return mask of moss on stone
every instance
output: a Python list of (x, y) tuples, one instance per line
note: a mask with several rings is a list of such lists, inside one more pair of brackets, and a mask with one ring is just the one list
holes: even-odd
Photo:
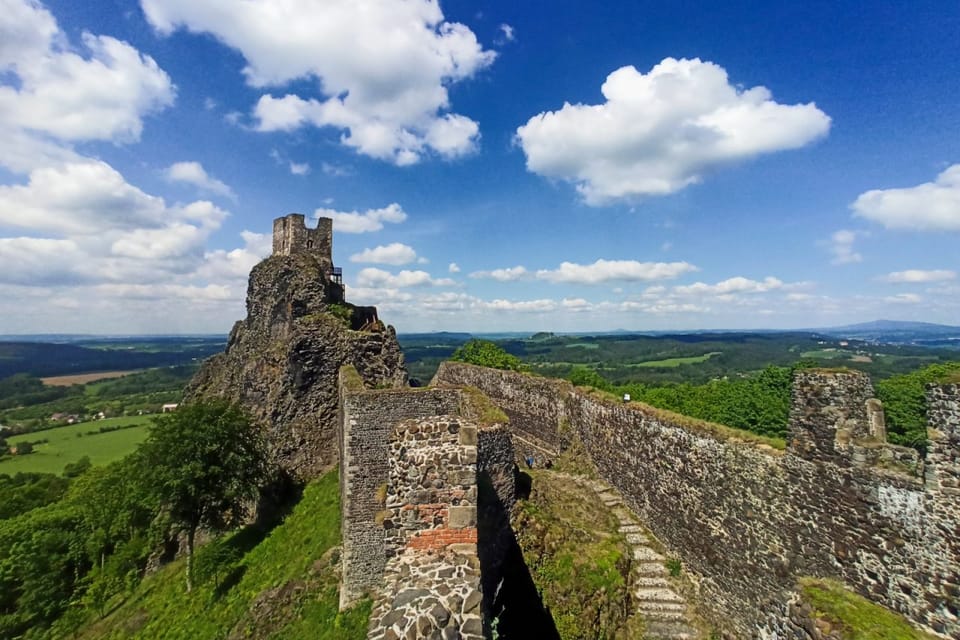
[(463, 395), (463, 401), (461, 407), (461, 412), (464, 417), (474, 421), (480, 426), (484, 427), (499, 424), (509, 424), (509, 417), (487, 397), (481, 390), (474, 387), (465, 387), (462, 389)]
[(341, 381), (348, 390), (352, 392), (356, 392), (363, 391), (365, 388), (363, 381), (356, 368), (352, 365), (345, 365), (340, 368), (339, 372)]
[(933, 640), (934, 636), (922, 632), (910, 626), (903, 617), (847, 589), (840, 583), (834, 580), (810, 578), (800, 578), (799, 587), (804, 600), (813, 607), (816, 619), (827, 623), (832, 629), (838, 629), (843, 640)]

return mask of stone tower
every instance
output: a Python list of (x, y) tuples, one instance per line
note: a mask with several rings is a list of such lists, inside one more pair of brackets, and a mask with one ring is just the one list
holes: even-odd
[(292, 213), (274, 220), (273, 233), (273, 255), (291, 255), (303, 253), (312, 254), (319, 259), (332, 266), (332, 218), (319, 218), (317, 227), (313, 229), (308, 228), (305, 223), (305, 218), (303, 214)]

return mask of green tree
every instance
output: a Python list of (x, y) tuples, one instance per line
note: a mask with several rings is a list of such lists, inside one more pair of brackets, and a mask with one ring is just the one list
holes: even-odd
[(258, 428), (238, 406), (222, 400), (210, 400), (182, 406), (175, 412), (157, 418), (142, 449), (146, 486), (169, 515), (172, 522), (186, 535), (187, 549), (186, 590), (192, 591), (194, 544), (196, 532), (201, 526), (216, 531), (225, 531), (242, 521), (250, 501), (255, 498), (259, 487), (266, 477), (266, 456), (264, 443)]
[(477, 339), (472, 339), (457, 349), (451, 356), (451, 360), (487, 367), (499, 369), (519, 371), (523, 370), (523, 364), (519, 358), (506, 352), (503, 348), (490, 341)]

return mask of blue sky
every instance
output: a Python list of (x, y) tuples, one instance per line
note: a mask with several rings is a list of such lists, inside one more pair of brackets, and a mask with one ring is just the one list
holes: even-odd
[(400, 332), (439, 330), (497, 331), (812, 327), (888, 318), (960, 324), (960, 72), (960, 4), (944, 2), (879, 3), (819, 2), (628, 3), (303, 0), (0, 0), (0, 333), (82, 332), (129, 333), (226, 332), (243, 311), (247, 272), (268, 250), (272, 218), (291, 212), (334, 217), (334, 260), (343, 268), (351, 302), (375, 305)]

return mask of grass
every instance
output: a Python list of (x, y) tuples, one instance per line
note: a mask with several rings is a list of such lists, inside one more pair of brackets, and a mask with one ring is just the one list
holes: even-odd
[(688, 364), (695, 364), (704, 362), (715, 356), (719, 355), (723, 352), (711, 352), (698, 356), (678, 357), (659, 360), (645, 361), (622, 366), (649, 368), (654, 367), (665, 368), (673, 368)]
[(628, 615), (621, 604), (629, 599), (628, 578), (630, 567), (630, 550), (622, 534), (618, 533), (619, 522), (610, 510), (598, 502), (596, 494), (575, 482), (549, 471), (532, 471), (533, 490), (528, 500), (517, 503), (513, 524), (533, 580), (551, 614), (562, 639), (586, 638), (639, 637), (639, 627), (643, 625), (639, 614)]
[(143, 371), (141, 368), (135, 370), (113, 371), (67, 375), (41, 378), (44, 385), (51, 386), (70, 386), (76, 384), (85, 384), (95, 381), (122, 377)]
[(497, 424), (509, 424), (509, 417), (498, 407), (479, 389), (470, 386), (462, 388), (464, 403), (463, 412), (466, 417), (477, 422), (479, 426), (489, 426)]
[(802, 578), (799, 583), (803, 597), (814, 607), (816, 618), (835, 628), (840, 628), (842, 640), (933, 640), (934, 636), (925, 633), (911, 627), (904, 618), (846, 589), (838, 582), (824, 579)]
[[(371, 605), (369, 599), (342, 614), (338, 610), (338, 576), (330, 557), (331, 551), (340, 541), (340, 518), (338, 474), (335, 470), (307, 486), (301, 500), (283, 522), (252, 548), (229, 570), (219, 586), (211, 579), (197, 585), (192, 593), (185, 593), (183, 560), (178, 560), (145, 580), (125, 603), (106, 618), (88, 627), (80, 637), (86, 640), (113, 638), (215, 640), (234, 637), (281, 638), (285, 640), (360, 640), (365, 638)], [(248, 530), (236, 533), (224, 542), (242, 549), (249, 546), (250, 534)]]
[[(46, 443), (35, 445), (33, 453), (21, 456), (13, 456), (0, 460), (0, 473), (13, 474), (20, 472), (61, 473), (67, 464), (74, 463), (84, 456), (89, 456), (92, 464), (101, 465), (117, 460), (132, 452), (147, 436), (150, 416), (129, 416), (81, 423), (10, 437), (7, 443), (14, 445), (20, 442), (33, 442), (46, 439)], [(136, 426), (103, 433), (97, 431), (103, 427), (116, 427), (136, 424)]]

